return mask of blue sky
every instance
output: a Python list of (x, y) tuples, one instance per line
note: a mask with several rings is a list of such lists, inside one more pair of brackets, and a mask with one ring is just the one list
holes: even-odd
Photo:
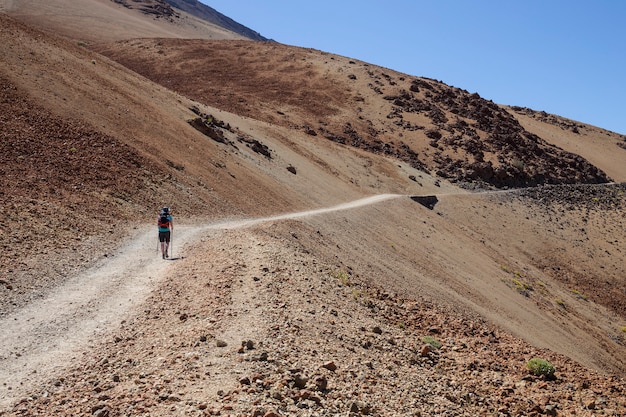
[(502, 104), (529, 107), (597, 126), (626, 135), (626, 0), (532, 0), (518, 1), (496, 0), (361, 0), (309, 1), (287, 0), (200, 0), (206, 4), (236, 21), (280, 43), (316, 49), (349, 57), (416, 76), (430, 77)]

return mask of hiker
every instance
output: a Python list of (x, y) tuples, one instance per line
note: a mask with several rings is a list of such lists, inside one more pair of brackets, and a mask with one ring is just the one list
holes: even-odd
[(173, 221), (169, 207), (163, 207), (157, 219), (158, 229), (158, 235), (159, 241), (161, 246), (162, 258), (165, 259), (169, 257), (168, 253), (171, 237), (173, 230)]

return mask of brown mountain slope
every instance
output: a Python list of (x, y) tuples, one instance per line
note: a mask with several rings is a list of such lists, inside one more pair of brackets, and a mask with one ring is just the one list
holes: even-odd
[[(82, 241), (94, 245), (90, 238), (115, 231), (114, 239), (125, 232), (126, 224), (151, 219), (158, 206), (167, 203), (182, 217), (226, 216), (282, 212), (315, 204), (324, 205), (352, 196), (361, 196), (364, 192), (352, 183), (354, 178), (375, 170), (371, 166), (380, 166), (381, 172), (370, 173), (371, 184), (382, 183), (378, 176), (397, 178), (379, 189), (403, 193), (414, 184), (391, 170), (390, 161), (377, 161), (331, 146), (326, 153), (362, 167), (354, 172), (334, 168), (306, 144), (292, 147), (288, 132), (272, 129), (271, 158), (256, 152), (253, 145), (266, 126), (223, 113), (232, 128), (222, 131), (227, 143), (219, 143), (200, 133), (188, 123), (198, 116), (189, 108), (195, 107), (222, 117), (220, 110), (212, 110), (166, 90), (88, 51), (84, 47), (59, 39), (51, 38), (2, 16), (1, 35), (3, 93), (2, 170), (7, 206), (15, 215), (5, 221), (9, 239), (3, 241), (3, 251), (16, 256), (1, 258), (2, 270), (15, 274), (9, 282), (20, 295), (30, 284), (20, 280), (41, 279), (34, 276), (42, 258), (54, 256), (56, 251), (75, 253)], [(297, 167), (297, 176), (286, 169), (293, 165)], [(125, 226), (111, 226), (111, 217)], [(68, 225), (63, 220), (68, 217), (77, 219)], [(45, 245), (47, 255), (41, 252), (40, 244)], [(64, 231), (51, 233), (61, 225)], [(58, 270), (53, 275), (58, 277), (64, 274)]]
[[(100, 45), (95, 49), (156, 82), (202, 102), (282, 126), (291, 127), (338, 142), (385, 155), (392, 156), (456, 182), (511, 187), (561, 183), (598, 183), (610, 181), (605, 173), (578, 155), (567, 152), (524, 128), (516, 118), (514, 113), (472, 94), (438, 82), (397, 73), (322, 52), (280, 45), (249, 42), (215, 42), (165, 39), (155, 40), (147, 39), (122, 42), (112, 45)], [(617, 146), (617, 138), (602, 138), (618, 153), (625, 151)], [(622, 168), (616, 172), (623, 176)]]
[(515, 116), (525, 128), (535, 133), (551, 143), (571, 152), (582, 156), (596, 166), (601, 168), (610, 177), (619, 182), (624, 182), (626, 178), (626, 165), (624, 161), (626, 157), (626, 136), (621, 135), (592, 126), (582, 124), (571, 120), (541, 112), (534, 111), (526, 108), (512, 107)]
[(222, 14), (207, 5), (196, 0), (167, 0), (168, 3), (176, 8), (187, 12), (197, 17), (241, 35), (248, 39), (262, 41), (267, 41), (268, 39), (262, 36), (257, 32), (250, 29)]
[[(125, 278), (132, 309), (115, 309), (111, 321), (73, 346), (51, 346), (44, 329), (29, 335), (43, 351), (56, 352), (60, 360), (14, 379), (3, 374), (0, 403), (6, 415), (360, 415), (622, 415), (626, 413), (624, 283), (625, 243), (623, 236), (626, 198), (623, 184), (546, 187), (511, 192), (469, 193), (446, 181), (409, 166), (416, 163), (402, 147), (361, 145), (361, 125), (408, 137), (411, 127), (387, 118), (393, 101), (372, 99), (403, 75), (317, 52), (278, 47), (274, 51), (280, 62), (262, 67), (258, 44), (246, 44), (240, 62), (259, 61), (253, 67), (267, 84), (242, 72), (220, 73), (220, 88), (210, 78), (190, 78), (189, 85), (199, 91), (212, 88), (221, 104), (217, 107), (172, 91), (164, 77), (158, 85), (81, 45), (27, 27), (2, 15), (0, 19), (2, 100), (3, 189), (11, 194), (1, 229), (6, 256), (0, 258), (2, 321), (45, 321), (47, 311), (29, 309), (63, 283), (76, 280), (90, 286), (84, 265), (91, 265), (105, 277), (121, 250), (138, 250)], [(162, 260), (140, 255), (153, 250), (154, 241), (134, 240), (162, 204), (173, 206), (179, 230), (198, 230), (198, 240), (190, 240), (170, 267), (147, 268)], [(431, 196), (429, 209), (405, 196), (369, 206), (285, 220), (271, 219), (246, 229), (219, 229), (219, 221), (323, 207), (378, 193)], [(562, 170), (584, 179), (590, 166), (541, 142), (528, 142), (564, 160)], [(529, 376), (524, 364), (534, 356), (548, 359), (557, 367), (556, 380)], [(9, 349), (0, 354), (0, 373), (20, 358), (27, 358), (26, 367), (38, 364), (32, 352)], [(345, 91), (334, 75), (346, 66), (361, 66), (355, 78), (365, 86)], [(431, 116), (402, 109), (403, 120), (445, 132)], [(140, 272), (150, 283), (146, 294), (132, 290)], [(595, 149), (613, 149), (616, 138), (607, 135)], [(108, 53), (126, 52), (130, 44), (101, 46)], [(449, 117), (457, 99), (435, 104)], [(78, 310), (84, 315), (106, 300), (94, 299)], [(463, 146), (447, 148), (442, 141), (440, 152), (455, 155), (466, 151)], [(435, 149), (428, 140), (421, 151), (435, 162)], [(222, 54), (223, 64), (230, 68), (239, 55)], [(355, 97), (361, 108), (343, 107), (345, 97)], [(70, 316), (68, 342), (81, 318)], [(439, 349), (425, 342), (424, 335), (443, 343)], [(293, 53), (294, 62), (282, 64), (284, 52)], [(306, 83), (294, 76), (308, 72), (313, 81)], [(28, 336), (3, 334), (3, 342)], [(574, 144), (589, 153), (586, 138)], [(271, 73), (281, 69), (290, 76), (279, 79)], [(133, 239), (119, 250), (121, 235)], [(503, 158), (515, 155), (516, 149), (504, 149)], [(547, 130), (556, 125), (532, 119)], [(511, 120), (512, 130), (529, 139)], [(310, 59), (303, 71), (298, 57)], [(617, 159), (597, 157), (608, 166)], [(446, 86), (426, 79), (435, 90)]]
[(245, 39), (248, 38), (216, 24), (174, 8), (163, 0), (83, 0), (79, 1), (69, 0), (52, 0), (48, 1), (28, 0), (0, 0), (0, 11), (8, 14), (41, 29), (81, 42), (129, 39), (139, 37), (159, 37), (217, 39)]

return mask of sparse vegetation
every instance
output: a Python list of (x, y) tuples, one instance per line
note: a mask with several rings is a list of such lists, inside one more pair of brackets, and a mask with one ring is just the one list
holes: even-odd
[(523, 171), (525, 166), (525, 165), (524, 161), (517, 159), (516, 159), (512, 161), (511, 165), (515, 168), (520, 171)]
[(363, 291), (356, 288), (353, 288), (351, 293), (353, 298), (356, 299), (360, 299), (364, 297), (364, 293)]
[(572, 289), (571, 292), (579, 299), (581, 299), (587, 301), (587, 297), (578, 290), (576, 289)]
[(338, 279), (340, 285), (345, 286), (350, 286), (351, 282), (348, 274), (344, 271), (332, 271), (331, 274), (334, 278)]
[(515, 285), (516, 289), (520, 292), (528, 291), (532, 291), (533, 289), (532, 285), (529, 284), (518, 279), (512, 279), (512, 283)]
[(538, 287), (538, 290), (541, 295), (546, 296), (548, 292), (547, 293), (546, 285), (544, 282), (540, 281), (536, 281), (535, 285)]
[(554, 378), (555, 373), (555, 369), (553, 365), (549, 361), (539, 358), (535, 358), (530, 360), (526, 363), (526, 367), (530, 373), (536, 376), (542, 376), (548, 379)]
[(432, 346), (437, 349), (441, 348), (442, 344), (442, 343), (432, 336), (424, 336), (421, 341)]
[(513, 277), (508, 279), (502, 279), (508, 285), (512, 284), (519, 293), (529, 297), (529, 292), (534, 290), (533, 286), (529, 283), (524, 280), (521, 273), (518, 271), (513, 271), (505, 265), (500, 265), (500, 268), (505, 272), (509, 274), (513, 275)]

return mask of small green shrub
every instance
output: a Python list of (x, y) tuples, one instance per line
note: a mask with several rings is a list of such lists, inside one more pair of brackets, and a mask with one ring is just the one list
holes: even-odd
[(525, 162), (523, 161), (518, 159), (514, 159), (511, 163), (511, 166), (515, 168), (521, 172), (524, 171), (525, 166)]
[(356, 299), (360, 299), (364, 298), (365, 294), (362, 290), (355, 288), (353, 288), (351, 292), (353, 298)]
[(543, 359), (535, 358), (530, 360), (526, 363), (526, 367), (530, 372), (532, 374), (536, 376), (542, 376), (549, 379), (553, 378), (555, 373), (555, 369), (553, 365), (549, 362)]
[(510, 287), (512, 284), (518, 292), (526, 296), (529, 296), (531, 291), (535, 291), (532, 285), (524, 280), (524, 278), (520, 272), (512, 270), (506, 265), (500, 265), (501, 270), (513, 276), (501, 280)]
[(517, 290), (521, 292), (524, 291), (533, 291), (533, 287), (529, 284), (518, 279), (513, 279), (512, 282), (515, 286)]
[(422, 342), (429, 344), (435, 348), (437, 349), (441, 348), (442, 344), (441, 342), (440, 342), (435, 338), (431, 336), (425, 336), (422, 338)]
[(622, 332), (626, 333), (626, 326), (624, 326), (621, 328)]
[(342, 271), (332, 271), (332, 276), (338, 280), (342, 286), (351, 286), (351, 282), (349, 276), (346, 272)]

